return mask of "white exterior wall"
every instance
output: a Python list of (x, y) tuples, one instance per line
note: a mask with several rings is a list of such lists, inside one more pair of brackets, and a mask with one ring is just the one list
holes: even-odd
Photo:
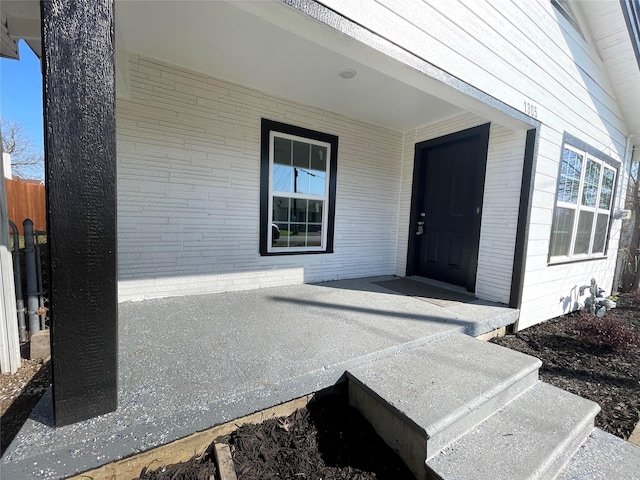
[[(523, 294), (523, 305), (519, 322), (519, 329), (525, 328), (546, 319), (552, 318), (576, 309), (576, 302), (582, 302), (585, 297), (579, 297), (579, 286), (588, 285), (591, 278), (595, 278), (599, 286), (605, 290), (607, 295), (611, 293), (616, 264), (616, 259), (622, 221), (611, 218), (612, 223), (606, 258), (556, 265), (548, 265), (548, 252), (552, 218), (555, 202), (560, 155), (559, 146), (562, 142), (562, 133), (552, 131), (543, 125), (540, 139), (535, 180), (535, 188), (530, 221), (525, 282)], [(615, 201), (614, 211), (624, 206), (620, 196), (620, 191), (626, 191), (626, 180), (621, 185), (620, 181), (624, 174), (624, 166), (618, 172), (619, 178), (618, 189)], [(619, 155), (611, 155), (615, 160), (623, 160)], [(604, 152), (611, 154), (610, 149)]]
[(474, 0), (354, 0), (347, 2), (339, 0), (324, 0), (327, 6), (504, 103), (524, 112), (526, 101), (535, 106), (537, 119), (542, 122), (538, 150), (521, 316), (519, 324), (520, 329), (568, 311), (566, 299), (593, 276), (606, 291), (611, 290), (621, 221), (613, 221), (609, 245), (608, 258), (564, 265), (548, 265), (547, 258), (563, 132), (567, 132), (617, 160), (623, 161), (626, 130), (607, 75), (594, 47), (582, 38), (547, 0), (493, 0), (485, 2)]
[[(526, 132), (514, 132), (492, 122), (490, 132), (484, 190), (482, 219), (479, 250), (478, 270), (476, 280), (476, 295), (484, 299), (509, 304), (515, 244)], [(405, 275), (406, 269), (414, 160), (414, 150), (415, 144), (487, 123), (487, 121), (472, 114), (462, 114), (406, 133), (402, 169), (402, 177), (399, 212), (398, 253), (396, 264), (396, 275)]]
[[(129, 59), (129, 98), (117, 99), (118, 179), (118, 261), (120, 301), (178, 295), (205, 293), (393, 273), (396, 255), (397, 207), (400, 178), (399, 160), (402, 155), (402, 134), (350, 120), (335, 114), (295, 103), (147, 58), (131, 55)], [(262, 117), (339, 136), (334, 254), (323, 254), (260, 257), (259, 253), (260, 129)]]
[[(14, 373), (21, 367), (21, 357), (18, 328), (18, 324), (16, 320), (16, 304), (12, 253), (10, 249), (9, 222), (7, 209), (6, 190), (4, 178), (0, 178), (0, 374)], [(6, 158), (4, 152), (0, 160), (0, 171), (3, 171)]]

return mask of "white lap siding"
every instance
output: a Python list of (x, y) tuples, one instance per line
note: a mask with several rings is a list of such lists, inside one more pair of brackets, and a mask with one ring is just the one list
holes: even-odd
[[(549, 0), (453, 0), (449, 1), (431, 0), (325, 0), (323, 4), (398, 46), (509, 106), (536, 117), (542, 123), (535, 165), (533, 202), (527, 247), (523, 300), (519, 325), (521, 329), (573, 309), (579, 287), (594, 277), (607, 292), (611, 292), (621, 220), (613, 220), (607, 258), (563, 265), (549, 265), (547, 259), (563, 133), (567, 133), (619, 161), (623, 160), (627, 132), (606, 71), (590, 38), (588, 28), (583, 29), (584, 37), (557, 11)], [(481, 244), (481, 257), (478, 276), (478, 289), (482, 288), (483, 257)], [(397, 271), (402, 271), (405, 252), (399, 251)], [(406, 206), (408, 191), (403, 188), (401, 201)], [(617, 185), (618, 191), (625, 187), (624, 174)], [(407, 229), (406, 220), (401, 218), (400, 232)], [(403, 166), (411, 156), (405, 149)], [(403, 187), (409, 173), (403, 168)], [(619, 196), (613, 209), (622, 207)], [(500, 261), (511, 262), (505, 255)]]
[[(118, 167), (118, 249), (119, 297), (121, 301), (156, 297), (214, 292), (393, 273), (395, 264), (400, 161), (403, 146), (401, 133), (357, 122), (335, 114), (295, 103), (145, 57), (129, 55), (130, 97), (117, 99)], [(260, 125), (262, 117), (339, 136), (334, 254), (323, 254), (261, 257), (258, 253), (260, 175)]]

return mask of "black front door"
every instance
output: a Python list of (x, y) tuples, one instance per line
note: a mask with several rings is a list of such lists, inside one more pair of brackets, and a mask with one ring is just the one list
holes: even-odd
[(482, 204), (489, 132), (489, 124), (424, 142), (416, 145), (411, 222), (409, 233), (409, 250), (407, 274), (426, 277), (465, 287), (470, 291), (475, 291), (475, 284), (482, 212)]

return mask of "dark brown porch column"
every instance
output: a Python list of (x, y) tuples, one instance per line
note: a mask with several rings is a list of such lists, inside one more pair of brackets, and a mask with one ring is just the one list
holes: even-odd
[(48, 240), (50, 248), (50, 303), (53, 370), (53, 401), (55, 426), (63, 426), (115, 410), (117, 406), (117, 307), (116, 254), (116, 192), (114, 10), (113, 0), (45, 0), (41, 2), (42, 23), (45, 123), (45, 173), (47, 185)]

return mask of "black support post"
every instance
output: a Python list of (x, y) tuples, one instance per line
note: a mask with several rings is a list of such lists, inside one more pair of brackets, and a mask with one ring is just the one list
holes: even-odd
[(519, 309), (521, 308), (524, 285), (524, 280), (527, 252), (527, 245), (529, 234), (529, 226), (533, 194), (534, 182), (534, 174), (536, 167), (537, 148), (539, 132), (539, 128), (527, 130), (524, 156), (518, 219), (517, 225), (516, 238), (509, 305), (509, 307)]
[(55, 426), (63, 426), (113, 411), (117, 408), (117, 314), (115, 97), (114, 0), (42, 0), (41, 5), (42, 23), (45, 123), (48, 241), (50, 246), (50, 303), (53, 370), (53, 402)]

